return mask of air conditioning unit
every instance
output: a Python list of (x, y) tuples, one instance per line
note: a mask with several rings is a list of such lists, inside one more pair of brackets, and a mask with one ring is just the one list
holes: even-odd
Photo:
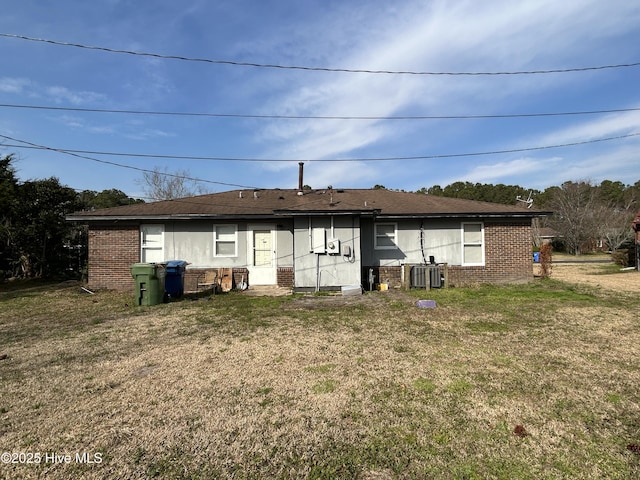
[(412, 266), (411, 269), (411, 279), (410, 286), (414, 288), (426, 288), (427, 283), (427, 270), (426, 266)]
[(435, 265), (430, 265), (428, 268), (430, 280), (430, 288), (442, 288), (442, 279), (440, 270), (439, 266)]
[(340, 249), (340, 239), (331, 238), (327, 240), (326, 249), (327, 253), (329, 254), (336, 255), (340, 254), (341, 250)]
[(427, 288), (427, 278), (429, 281), (429, 288), (442, 288), (442, 280), (440, 268), (438, 265), (418, 265), (411, 268), (411, 281), (410, 286), (414, 288)]

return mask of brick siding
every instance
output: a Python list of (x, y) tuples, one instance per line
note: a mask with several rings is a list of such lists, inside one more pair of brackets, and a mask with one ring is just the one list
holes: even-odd
[(510, 222), (485, 222), (485, 266), (449, 266), (449, 286), (462, 286), (477, 283), (524, 283), (533, 280), (532, 239), (532, 232), (530, 219), (518, 223)]
[(134, 285), (130, 270), (130, 265), (139, 262), (140, 254), (140, 240), (139, 227), (135, 225), (122, 225), (118, 226), (90, 226), (88, 232), (88, 288), (93, 289), (104, 288), (118, 290), (132, 290)]

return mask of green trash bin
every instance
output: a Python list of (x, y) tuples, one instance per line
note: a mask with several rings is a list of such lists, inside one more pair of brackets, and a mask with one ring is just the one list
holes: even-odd
[(136, 304), (145, 306), (156, 305), (164, 302), (165, 294), (165, 269), (163, 264), (149, 263), (137, 263), (131, 265), (131, 273), (134, 279), (135, 287), (135, 298)]

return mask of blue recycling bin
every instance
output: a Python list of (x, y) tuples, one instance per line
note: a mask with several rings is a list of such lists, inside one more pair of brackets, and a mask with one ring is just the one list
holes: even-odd
[(179, 298), (183, 296), (184, 292), (184, 275), (187, 263), (186, 261), (180, 260), (173, 260), (166, 263), (165, 270), (165, 291), (170, 298)]
[(534, 263), (540, 263), (540, 252), (533, 252), (533, 259)]

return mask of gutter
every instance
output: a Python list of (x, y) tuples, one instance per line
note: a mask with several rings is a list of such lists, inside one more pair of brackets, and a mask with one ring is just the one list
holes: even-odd
[(71, 214), (65, 217), (65, 221), (78, 222), (100, 222), (123, 221), (155, 221), (190, 220), (227, 219), (245, 219), (249, 220), (260, 219), (272, 219), (278, 216), (273, 214), (260, 215), (240, 214), (242, 215), (226, 214), (222, 215), (218, 214), (180, 214), (158, 215), (77, 215)]
[(301, 216), (348, 216), (352, 215), (371, 216), (379, 215), (380, 210), (375, 210), (358, 210), (348, 211), (342, 210), (338, 211), (324, 210), (319, 210), (315, 211), (311, 210), (300, 211), (282, 210), (274, 210), (274, 214), (278, 216), (286, 216), (290, 217)]
[(419, 214), (381, 214), (377, 215), (377, 218), (382, 219), (418, 219), (431, 218), (435, 219), (452, 218), (528, 218), (543, 217), (551, 215), (554, 212), (547, 212), (538, 211), (530, 213), (525, 212), (491, 213), (472, 213), (468, 212), (456, 213)]

